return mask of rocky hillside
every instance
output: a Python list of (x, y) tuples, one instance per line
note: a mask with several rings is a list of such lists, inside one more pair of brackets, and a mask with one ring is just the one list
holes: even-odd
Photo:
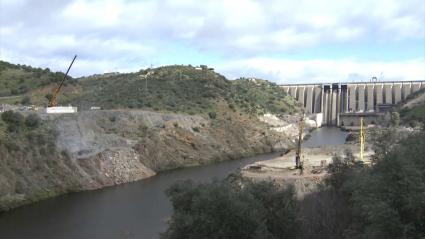
[[(25, 119), (12, 121), (5, 119), (0, 122), (2, 129), (8, 133), (0, 142), (0, 210), (6, 210), (21, 205), (69, 192), (93, 189), (137, 180), (154, 175), (157, 171), (208, 163), (220, 160), (233, 159), (256, 154), (292, 148), (294, 143), (284, 133), (269, 130), (269, 125), (237, 113), (227, 107), (223, 107), (218, 115), (213, 119), (195, 115), (176, 114), (134, 110), (108, 111), (88, 111), (74, 115), (27, 114)], [(42, 117), (37, 128), (29, 119)]]
[(409, 126), (413, 128), (420, 127), (424, 127), (425, 121), (425, 88), (417, 91), (410, 95), (404, 100), (398, 103), (394, 108), (399, 112), (401, 120), (401, 125)]
[[(79, 113), (75, 115), (60, 115), (46, 114), (41, 111), (10, 111), (2, 114), (0, 125), (0, 210), (7, 210), (14, 207), (72, 191), (88, 190), (142, 179), (153, 175), (159, 171), (208, 163), (220, 160), (233, 159), (279, 150), (283, 151), (294, 146), (292, 139), (284, 132), (279, 132), (257, 118), (268, 112), (277, 115), (294, 114), (302, 112), (299, 104), (275, 84), (259, 79), (242, 79), (231, 81), (203, 66), (201, 70), (188, 66), (167, 66), (135, 73), (121, 74), (95, 75), (74, 80), (70, 77), (57, 101), (63, 104), (71, 103), (79, 107)], [(55, 85), (60, 77), (48, 78), (59, 74), (44, 70), (1, 62), (0, 86), (6, 94), (21, 83), (34, 85), (31, 90), (18, 92), (16, 96), (6, 97), (25, 97), (26, 101), (41, 98), (47, 103), (44, 97)], [(99, 106), (102, 110), (89, 111), (92, 106)], [(48, 80), (52, 85), (45, 85)]]

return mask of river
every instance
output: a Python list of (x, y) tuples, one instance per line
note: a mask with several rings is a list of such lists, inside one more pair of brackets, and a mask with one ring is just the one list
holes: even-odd
[[(36, 203), (20, 207), (0, 214), (0, 239), (27, 238), (35, 239), (40, 238), (100, 239), (143, 238), (159, 238), (158, 233), (166, 229), (166, 225), (161, 222), (172, 214), (172, 206), (163, 192), (169, 185), (178, 180), (192, 179), (198, 181), (210, 180), (214, 178), (223, 178), (239, 167), (255, 162), (274, 158), (281, 153), (270, 153), (252, 157), (189, 168), (178, 169), (160, 173), (153, 177), (135, 182), (94, 190), (63, 195)], [(343, 145), (347, 133), (333, 127), (323, 127), (311, 133), (311, 138), (302, 145), (306, 147), (312, 147), (326, 145)]]

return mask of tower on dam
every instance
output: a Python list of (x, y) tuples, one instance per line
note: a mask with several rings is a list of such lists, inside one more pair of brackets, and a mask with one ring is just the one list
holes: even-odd
[(304, 84), (279, 85), (289, 94), (299, 102), (303, 104), (306, 110), (311, 113), (322, 113), (322, 119), (323, 125), (339, 125), (338, 113), (356, 113), (377, 112), (377, 106), (380, 104), (395, 104), (402, 100), (406, 99), (408, 95), (425, 87), (425, 81), (407, 81), (383, 82), (371, 81), (373, 82), (343, 83)]

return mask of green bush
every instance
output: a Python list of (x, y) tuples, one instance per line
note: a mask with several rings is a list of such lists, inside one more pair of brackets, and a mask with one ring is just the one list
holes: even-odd
[(40, 133), (40, 134), (37, 135), (37, 144), (39, 145), (43, 145), (47, 144), (47, 140), (45, 135)]
[(363, 170), (350, 179), (345, 181), (340, 189), (350, 196), (350, 209), (354, 218), (357, 223), (353, 224), (347, 234), (348, 238), (425, 238), (425, 162), (422, 157), (425, 153), (425, 133), (421, 132), (410, 136), (393, 149), (384, 154), (383, 159), (376, 164), (371, 170)]
[(19, 133), (23, 130), (22, 129), (21, 125), (13, 124), (9, 124), (7, 128), (7, 132), (8, 131), (12, 133)]
[(200, 128), (198, 127), (193, 127), (192, 129), (196, 132), (200, 132)]
[(52, 100), (53, 96), (53, 94), (51, 93), (49, 93), (45, 95), (45, 98), (50, 102)]
[(216, 119), (217, 115), (217, 113), (215, 112), (210, 112), (208, 113), (210, 118), (212, 119)]
[(109, 119), (111, 122), (116, 122), (117, 118), (114, 114), (113, 116), (110, 116)]
[(412, 120), (410, 121), (409, 122), (409, 126), (413, 128), (414, 128), (420, 125), (418, 121), (416, 120)]
[(9, 132), (13, 132), (17, 133), (21, 132), (23, 124), (23, 120), (24, 118), (20, 113), (16, 112), (9, 110), (11, 111), (7, 111), (2, 114), (2, 120), (6, 122), (8, 124), (7, 129)]
[(19, 145), (14, 142), (5, 142), (4, 145), (9, 152), (18, 151), (20, 149)]
[(31, 114), (27, 116), (25, 120), (25, 124), (28, 128), (33, 129), (35, 129), (39, 127), (41, 123), (41, 118), (36, 114)]
[(391, 126), (396, 127), (399, 125), (400, 121), (400, 115), (397, 111), (393, 111), (391, 114)]
[(250, 181), (243, 181), (244, 187), (232, 184), (226, 180), (215, 180), (211, 182), (203, 183), (196, 183), (191, 180), (186, 181), (179, 181), (170, 186), (165, 192), (170, 199), (174, 211), (170, 226), (166, 232), (161, 235), (161, 238), (263, 238), (295, 238), (300, 230), (300, 221), (296, 216), (295, 211), (298, 206), (297, 202), (294, 198), (294, 191), (292, 186), (286, 189), (280, 189), (271, 182), (254, 183)]
[(355, 172), (355, 169), (359, 169), (360, 165), (355, 161), (355, 157), (350, 149), (346, 149), (344, 157), (336, 155), (332, 156), (332, 162), (331, 166), (328, 171), (329, 175), (325, 178), (325, 182), (330, 185), (339, 190), (345, 182), (352, 178)]
[(21, 104), (24, 105), (30, 105), (31, 103), (30, 97), (26, 96), (21, 100)]
[(2, 120), (10, 124), (22, 125), (24, 118), (19, 112), (15, 112), (11, 110), (7, 111), (2, 114)]

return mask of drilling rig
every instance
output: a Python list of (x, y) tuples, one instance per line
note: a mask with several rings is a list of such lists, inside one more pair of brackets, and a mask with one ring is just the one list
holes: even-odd
[(301, 157), (302, 139), (302, 134), (303, 128), (304, 114), (300, 119), (299, 131), (299, 135), (297, 148), (295, 160), (296, 161), (296, 165), (295, 168), (298, 169), (302, 170), (303, 168), (303, 166), (301, 162)]
[(364, 134), (363, 125), (363, 117), (360, 117), (360, 133), (359, 137), (360, 143), (360, 153), (359, 157), (361, 162), (363, 162), (364, 143), (364, 138), (365, 138)]

